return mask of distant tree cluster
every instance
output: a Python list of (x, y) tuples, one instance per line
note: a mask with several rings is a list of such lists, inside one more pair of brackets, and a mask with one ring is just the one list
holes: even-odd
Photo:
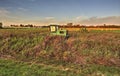
[(67, 23), (67, 26), (73, 26), (73, 23)]
[(72, 28), (84, 28), (82, 27), (91, 28), (120, 28), (120, 24), (119, 26), (117, 25), (106, 25), (106, 24), (94, 26), (94, 25), (89, 26), (87, 25), (81, 25), (79, 24), (75, 25), (72, 23), (68, 23), (65, 25), (60, 25), (60, 27), (70, 28), (74, 27)]
[(31, 24), (25, 25), (21, 24), (20, 23), (20, 27), (35, 27)]
[(21, 24), (19, 25), (9, 25), (12, 27), (35, 27), (31, 24), (29, 24), (25, 25)]
[[(120, 28), (120, 25), (109, 25), (105, 24), (101, 25), (88, 25), (90, 26), (86, 25), (83, 25), (70, 23), (65, 24), (67, 25), (59, 25), (59, 27), (64, 28)], [(18, 25), (9, 25), (12, 27), (30, 27), (43, 28), (49, 28), (49, 24), (48, 26), (36, 26), (31, 24), (23, 25), (25, 24), (22, 24)], [(0, 28), (2, 28), (2, 23), (0, 23)]]

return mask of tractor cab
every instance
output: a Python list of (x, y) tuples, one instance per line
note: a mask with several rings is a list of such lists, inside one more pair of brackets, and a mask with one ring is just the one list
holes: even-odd
[(59, 26), (60, 25), (50, 25), (50, 35), (56, 35), (63, 36), (67, 37), (68, 35), (68, 31), (64, 29), (60, 29)]

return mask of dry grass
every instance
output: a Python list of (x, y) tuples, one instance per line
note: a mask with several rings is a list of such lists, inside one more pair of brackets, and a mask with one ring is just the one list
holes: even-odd
[[(63, 65), (63, 66), (67, 65), (67, 68), (65, 68), (61, 71), (66, 71), (63, 76), (66, 76), (68, 72), (69, 73), (74, 73), (74, 75), (80, 73), (81, 75), (82, 76), (87, 76), (85, 75), (92, 76), (100, 76), (98, 75), (97, 75), (99, 72), (100, 71), (100, 75), (104, 75), (107, 76), (112, 75), (116, 75), (118, 76), (119, 74), (120, 69), (118, 69), (119, 66), (120, 68), (120, 33), (118, 32), (100, 32), (93, 32), (89, 31), (89, 32), (74, 31), (70, 31), (69, 33), (70, 37), (67, 39), (64, 38), (66, 37), (58, 36), (51, 36), (48, 34), (48, 30), (44, 29), (4, 29), (0, 30), (0, 58), (3, 59), (9, 59), (21, 61), (26, 62), (33, 62), (33, 64), (37, 64), (41, 63), (45, 64), (54, 65), (52, 64), (59, 65)], [(58, 69), (52, 67), (53, 71), (49, 73), (46, 73), (48, 67), (46, 67), (46, 69), (43, 75), (52, 75), (54, 70), (56, 73), (54, 76), (57, 74), (63, 73), (63, 72), (54, 69)], [(7, 66), (3, 63), (9, 64), (7, 62), (3, 60), (2, 65), (4, 65), (2, 68), (6, 70), (5, 66)], [(39, 74), (39, 75), (43, 73), (41, 72), (32, 72), (34, 73), (33, 75)], [(9, 67), (11, 67), (11, 63), (13, 65), (16, 65), (16, 63), (11, 62)], [(0, 75), (4, 75), (2, 70), (1, 74)], [(76, 69), (74, 70), (72, 70), (68, 68)], [(24, 65), (24, 67), (28, 66), (29, 65)], [(30, 70), (33, 71), (34, 67)], [(31, 72), (27, 71), (25, 72), (29, 73)], [(72, 74), (68, 76), (73, 76), (73, 74)], [(19, 75), (19, 70), (17, 70)], [(93, 66), (88, 66), (88, 65), (92, 65)], [(94, 66), (94, 65), (98, 65), (99, 66)], [(36, 68), (39, 69), (39, 66)], [(43, 69), (42, 70), (40, 69), (39, 71), (42, 71)], [(19, 69), (17, 68), (16, 66), (16, 69)], [(48, 69), (51, 70), (51, 69), (52, 68)], [(0, 64), (1, 66), (1, 62)], [(79, 64), (79, 68), (78, 66)], [(112, 69), (112, 73), (111, 71)]]
[[(87, 28), (88, 31), (97, 30), (106, 31), (119, 30), (120, 30), (120, 28)], [(80, 31), (81, 28), (64, 28), (67, 29), (69, 31)]]
[[(31, 31), (26, 29), (19, 30), (10, 29), (12, 30), (7, 30), (6, 32), (2, 30), (2, 32), (0, 36), (1, 40), (0, 41), (0, 55), (10, 55), (18, 59), (20, 56), (20, 59), (26, 60), (30, 58), (42, 58), (58, 60), (72, 63), (79, 64), (83, 64), (81, 65), (88, 64), (93, 64), (112, 65), (118, 66), (120, 65), (119, 61), (120, 63), (119, 57), (120, 59), (120, 34), (118, 33), (111, 33), (107, 32), (97, 33), (91, 32), (87, 33), (77, 32), (69, 32), (70, 38), (66, 39), (64, 37), (58, 36), (50, 36), (46, 34), (40, 34), (45, 30), (39, 31), (41, 30), (35, 30)], [(4, 35), (4, 36), (1, 35), (5, 34)], [(24, 30), (24, 32), (22, 31)]]

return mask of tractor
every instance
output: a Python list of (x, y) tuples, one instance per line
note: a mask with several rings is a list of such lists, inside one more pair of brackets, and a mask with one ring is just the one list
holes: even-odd
[(64, 29), (59, 28), (59, 25), (50, 25), (50, 35), (54, 35), (63, 36), (67, 38), (68, 38), (68, 31)]

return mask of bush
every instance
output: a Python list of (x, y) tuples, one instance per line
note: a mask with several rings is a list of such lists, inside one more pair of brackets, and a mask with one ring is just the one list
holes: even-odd
[(81, 28), (80, 31), (84, 33), (84, 32), (87, 33), (89, 31), (85, 28)]

